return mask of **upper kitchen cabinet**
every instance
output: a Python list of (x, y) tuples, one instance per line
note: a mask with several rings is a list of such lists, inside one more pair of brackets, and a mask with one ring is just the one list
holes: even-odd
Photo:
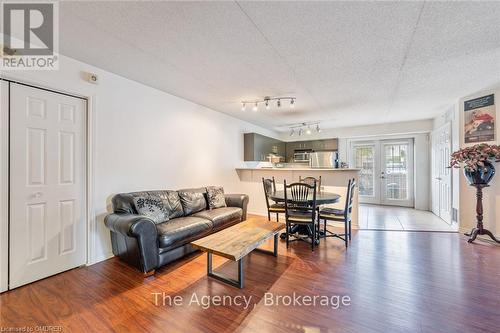
[(286, 146), (285, 142), (255, 133), (244, 133), (244, 161), (268, 161), (268, 156), (272, 154), (283, 157), (283, 160), (286, 154)]
[(289, 152), (297, 150), (311, 150), (315, 151), (330, 150), (338, 150), (338, 139), (333, 139), (313, 140), (305, 141), (301, 141), (287, 142), (287, 151)]
[(324, 150), (329, 151), (334, 150), (338, 150), (338, 139), (325, 139), (323, 140), (318, 140), (312, 141), (313, 143), (313, 147), (312, 149), (316, 151), (320, 151)]

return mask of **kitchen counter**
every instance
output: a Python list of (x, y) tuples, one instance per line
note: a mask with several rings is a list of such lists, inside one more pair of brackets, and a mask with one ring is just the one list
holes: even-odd
[[(321, 183), (322, 191), (336, 193), (341, 195), (341, 199), (339, 203), (334, 204), (334, 208), (344, 209), (345, 205), (345, 199), (347, 186), (349, 179), (354, 179), (359, 185), (359, 177), (360, 169), (354, 168), (337, 169), (333, 168), (312, 168), (300, 167), (275, 168), (277, 167), (243, 167), (235, 168), (240, 180), (251, 194), (249, 206), (249, 212), (267, 216), (263, 190), (262, 178), (269, 178), (274, 177), (279, 191), (283, 189), (283, 180), (286, 179), (287, 183), (298, 182), (299, 177), (304, 177), (311, 176), (317, 178), (321, 177), (322, 185)], [(358, 224), (358, 190), (356, 189), (354, 193), (352, 220), (353, 227), (357, 228)]]
[(362, 169), (356, 168), (321, 168), (299, 167), (287, 168), (271, 167), (244, 167), (240, 168), (234, 168), (237, 170), (258, 170), (275, 171), (273, 170), (280, 171), (338, 171), (358, 171), (358, 172)]

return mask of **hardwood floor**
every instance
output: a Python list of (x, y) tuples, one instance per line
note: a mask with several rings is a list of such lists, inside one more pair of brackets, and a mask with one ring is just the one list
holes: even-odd
[[(49, 325), (62, 326), (61, 332), (319, 332), (497, 332), (500, 325), (500, 247), (480, 241), (469, 245), (463, 235), (449, 233), (401, 232), (363, 230), (354, 234), (351, 246), (346, 251), (342, 241), (332, 238), (324, 239), (314, 253), (304, 242), (293, 242), (287, 252), (284, 242), (280, 241), (278, 258), (258, 253), (249, 254), (245, 262), (245, 289), (239, 290), (206, 277), (206, 254), (196, 253), (173, 264), (158, 270), (155, 276), (144, 279), (141, 273), (114, 258), (92, 266), (69, 271), (0, 295), (0, 328)], [(308, 306), (265, 305), (266, 297), (290, 296), (295, 291), (297, 295), (350, 296), (350, 305), (337, 308), (322, 305)], [(201, 304), (189, 304), (194, 294), (201, 303), (202, 297), (213, 296), (251, 297), (249, 308), (242, 305), (212, 306), (205, 310)], [(154, 293), (164, 293), (173, 296), (182, 296), (184, 305), (155, 305)], [(235, 263), (214, 256), (214, 269), (230, 274), (236, 271)], [(265, 246), (270, 249), (273, 245), (270, 240)]]

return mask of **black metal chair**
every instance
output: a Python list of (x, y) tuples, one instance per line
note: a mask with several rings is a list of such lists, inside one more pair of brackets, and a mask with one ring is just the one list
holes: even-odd
[[(316, 218), (316, 182), (311, 185), (304, 183), (294, 183), (287, 185), (285, 179), (284, 184), (285, 208), (286, 230), (286, 244), (288, 249), (290, 241), (290, 229), (295, 225), (305, 225), (309, 230), (311, 234), (311, 246), (313, 252), (316, 241), (319, 241), (319, 224)], [(297, 235), (294, 240), (304, 240), (309, 236), (301, 237)]]
[(274, 177), (273, 177), (269, 179), (262, 178), (263, 185), (266, 203), (268, 215), (268, 220), (271, 221), (271, 213), (275, 213), (276, 215), (276, 220), (279, 221), (279, 215), (280, 213), (284, 214), (285, 212), (285, 204), (283, 203), (277, 203), (275, 202), (271, 203), (270, 200), (269, 195), (275, 192), (276, 190), (276, 186)]
[(316, 178), (311, 176), (305, 177), (299, 176), (299, 182), (304, 183), (311, 185), (313, 185), (315, 181), (316, 182), (317, 188), (317, 193), (321, 193), (321, 176), (318, 177), (320, 178)]
[[(323, 220), (324, 224), (324, 235), (321, 237), (336, 237), (340, 239), (344, 240), (346, 248), (348, 247), (348, 244), (351, 239), (351, 217), (355, 185), (356, 185), (355, 179), (349, 179), (346, 196), (345, 205), (344, 209), (340, 209), (332, 207), (327, 205), (320, 207), (319, 214), (319, 221)], [(326, 221), (344, 222), (345, 234), (338, 234), (327, 230), (326, 225)]]

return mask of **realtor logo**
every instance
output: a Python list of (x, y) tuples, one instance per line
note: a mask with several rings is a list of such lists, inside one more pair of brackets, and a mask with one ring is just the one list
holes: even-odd
[(58, 45), (58, 3), (54, 2), (38, 2), (34, 3), (14, 2), (2, 2), (2, 28), (3, 42), (1, 55), (2, 59), (0, 68), (4, 70), (38, 70), (42, 69), (49, 70), (57, 69), (58, 61), (57, 49)]

